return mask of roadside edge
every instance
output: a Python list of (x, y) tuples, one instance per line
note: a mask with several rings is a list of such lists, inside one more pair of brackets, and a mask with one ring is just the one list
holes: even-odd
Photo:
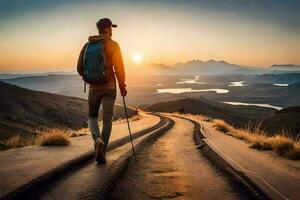
[(216, 152), (212, 149), (208, 143), (204, 140), (205, 136), (201, 124), (191, 119), (183, 117), (177, 116), (173, 116), (187, 120), (193, 123), (194, 125), (193, 138), (196, 146), (199, 151), (203, 154), (206, 159), (210, 161), (213, 166), (218, 170), (225, 175), (231, 185), (237, 192), (245, 197), (245, 196), (249, 199), (254, 200), (252, 199), (259, 200), (271, 200), (271, 198), (259, 187), (242, 172), (236, 169), (225, 160)]

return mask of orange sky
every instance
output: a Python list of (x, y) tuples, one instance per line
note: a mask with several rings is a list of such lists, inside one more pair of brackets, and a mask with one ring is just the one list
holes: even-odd
[(124, 60), (129, 68), (132, 63), (132, 56), (135, 51), (142, 54), (144, 58), (142, 65), (152, 62), (170, 64), (195, 59), (210, 60), (208, 59), (225, 60), (232, 63), (250, 66), (268, 66), (274, 64), (291, 63), (300, 64), (300, 58), (300, 40), (297, 32), (291, 31), (282, 27), (249, 18), (240, 18), (209, 10), (199, 10), (202, 12), (190, 12), (189, 7), (171, 7), (167, 12), (165, 7), (157, 7), (153, 9), (147, 5), (125, 4), (119, 7), (112, 3), (90, 3), (86, 4), (78, 4), (66, 5), (46, 10), (30, 12), (1, 21), (0, 36), (0, 72), (11, 72), (71, 70), (75, 69), (78, 55), (82, 46), (86, 42), (89, 35), (96, 34), (95, 22), (102, 17), (109, 17), (120, 26), (114, 30), (113, 38), (118, 41), (122, 49)]

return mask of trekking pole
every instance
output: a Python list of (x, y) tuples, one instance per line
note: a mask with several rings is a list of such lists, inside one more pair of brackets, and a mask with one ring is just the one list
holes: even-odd
[(84, 93), (86, 93), (86, 82), (84, 82)]
[(135, 150), (134, 148), (132, 136), (130, 127), (129, 122), (128, 116), (127, 109), (124, 96), (122, 96), (123, 100), (123, 103), (125, 111), (127, 122), (129, 133), (131, 144), (134, 157), (137, 162), (137, 160)]

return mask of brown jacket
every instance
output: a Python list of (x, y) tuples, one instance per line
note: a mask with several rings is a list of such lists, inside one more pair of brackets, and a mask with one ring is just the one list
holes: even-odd
[[(112, 89), (116, 88), (116, 84), (115, 75), (116, 75), (119, 85), (120, 90), (124, 89), (126, 87), (125, 80), (125, 73), (123, 61), (121, 51), (118, 43), (114, 41), (108, 36), (104, 34), (99, 34), (101, 35), (91, 36), (89, 38), (89, 42), (98, 42), (105, 39), (104, 48), (106, 59), (108, 69), (111, 76), (110, 78), (110, 82), (107, 83), (102, 85), (90, 85), (90, 89), (106, 89), (110, 88)], [(86, 46), (89, 43), (86, 43), (83, 47), (80, 53), (77, 65), (77, 70), (80, 75), (83, 76), (84, 68), (84, 64), (83, 57)]]

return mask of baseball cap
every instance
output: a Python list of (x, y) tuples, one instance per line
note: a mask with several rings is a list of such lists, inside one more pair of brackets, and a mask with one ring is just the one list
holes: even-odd
[(112, 23), (112, 21), (108, 18), (104, 18), (100, 19), (97, 23), (97, 25), (96, 23), (98, 29), (103, 29), (109, 27), (111, 27), (116, 28), (117, 26), (117, 25)]

